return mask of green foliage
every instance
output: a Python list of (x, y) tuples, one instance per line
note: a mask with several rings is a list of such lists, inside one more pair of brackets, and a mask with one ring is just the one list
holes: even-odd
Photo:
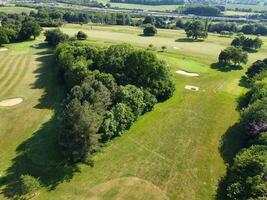
[(219, 55), (218, 59), (220, 63), (222, 63), (226, 65), (232, 64), (236, 65), (240, 65), (242, 63), (246, 64), (248, 60), (248, 56), (247, 53), (242, 51), (242, 49), (234, 47), (227, 47), (226, 49), (222, 50), (220, 54)]
[(266, 178), (267, 156), (267, 146), (263, 145), (255, 145), (239, 153), (236, 157), (234, 161), (234, 165), (230, 169), (230, 176), (228, 181), (227, 194), (228, 199), (232, 200), (241, 199), (262, 199), (266, 198), (267, 190)]
[(33, 35), (34, 39), (38, 36), (39, 36), (42, 30), (42, 29), (39, 24), (35, 21), (27, 20), (22, 23), (21, 29), (19, 33), (19, 38), (22, 40), (27, 40), (31, 38)]
[(137, 118), (144, 113), (152, 110), (157, 100), (164, 100), (170, 97), (174, 90), (174, 85), (170, 78), (170, 74), (164, 62), (158, 60), (154, 54), (142, 50), (138, 50), (127, 44), (115, 45), (105, 49), (94, 48), (80, 42), (74, 42), (60, 43), (56, 49), (56, 58), (60, 67), (61, 74), (68, 88), (73, 87), (65, 103), (59, 122), (60, 137), (59, 141), (63, 153), (69, 161), (76, 163), (81, 161), (85, 162), (90, 161), (91, 154), (96, 151), (99, 145), (98, 143), (101, 135), (101, 142), (104, 142), (116, 136), (121, 135), (124, 131), (128, 129)]
[(116, 101), (119, 103), (123, 103), (130, 107), (135, 115), (136, 116), (138, 116), (142, 114), (146, 105), (144, 102), (144, 94), (142, 90), (133, 85), (127, 85), (125, 86), (120, 86), (117, 92), (116, 97)]
[(217, 16), (221, 14), (221, 10), (218, 8), (214, 6), (201, 5), (197, 5), (195, 6), (190, 6), (186, 7), (183, 11), (183, 14), (192, 14), (202, 16)]
[(265, 73), (267, 69), (267, 59), (263, 59), (265, 60), (258, 60), (251, 65), (248, 69), (246, 73), (247, 76), (251, 82), (253, 82), (257, 80), (261, 80), (265, 77)]
[(98, 131), (101, 124), (107, 108), (111, 103), (109, 90), (100, 82), (96, 80), (93, 76), (89, 76), (80, 86), (76, 86), (72, 89), (68, 99), (64, 107), (59, 119), (59, 130), (60, 134), (59, 141), (60, 147), (61, 145), (63, 155), (71, 162), (86, 162), (91, 161), (91, 154), (96, 151), (99, 147), (99, 137)]
[(148, 24), (147, 24), (144, 26), (143, 33), (145, 36), (155, 36), (153, 35), (157, 34), (157, 30), (154, 25)]
[(249, 92), (248, 91), (246, 95), (247, 101), (250, 105), (251, 104), (266, 97), (267, 97), (267, 84), (265, 83), (260, 83), (262, 82), (258, 83), (257, 83), (252, 86), (250, 91)]
[(246, 127), (247, 132), (246, 133), (249, 139), (250, 138), (254, 138), (262, 132), (267, 131), (267, 108), (266, 104), (267, 102), (267, 98), (263, 98), (262, 100), (258, 100), (252, 104), (251, 104), (245, 109), (241, 112), (241, 120), (242, 124)]
[(207, 38), (208, 34), (206, 29), (205, 28), (204, 24), (200, 21), (196, 21), (198, 20), (194, 21), (193, 21), (189, 23), (185, 29), (186, 34), (188, 38), (194, 38), (192, 39), (197, 40), (199, 38), (203, 38), (203, 39)]
[(3, 43), (4, 44), (9, 43), (9, 39), (5, 29), (1, 27), (0, 28), (0, 45), (1, 47)]
[(127, 64), (125, 68), (125, 74), (128, 79), (128, 83), (133, 84), (139, 87), (142, 87), (146, 89), (158, 99), (158, 101), (162, 101), (167, 99), (171, 97), (174, 91), (174, 85), (170, 78), (170, 73), (166, 66), (166, 63), (157, 59), (154, 53), (142, 50), (136, 50), (130, 54), (126, 61)]
[(47, 30), (44, 34), (46, 38), (45, 41), (49, 42), (47, 43), (54, 46), (55, 46), (62, 42), (66, 41), (69, 38), (67, 34), (65, 34), (59, 29), (54, 29), (52, 30)]
[(133, 112), (132, 114), (132, 109), (128, 106), (127, 105), (122, 103), (118, 103), (112, 108), (110, 112), (107, 113), (104, 121), (100, 129), (100, 133), (102, 137), (102, 140), (106, 141), (111, 139), (112, 138), (120, 135), (131, 126), (136, 119), (136, 117)]
[(41, 185), (38, 179), (30, 175), (22, 175), (20, 176), (21, 190), (21, 194), (25, 196), (28, 195), (34, 195), (37, 191), (41, 189)]
[(88, 36), (87, 35), (87, 34), (82, 31), (79, 31), (76, 36), (78, 40), (86, 40)]
[(258, 37), (257, 37), (254, 39), (246, 37), (243, 35), (236, 37), (231, 43), (232, 46), (244, 48), (242, 49), (247, 50), (253, 49), (255, 50), (261, 48), (262, 44), (263, 46), (263, 41)]
[(111, 0), (111, 2), (116, 3), (125, 3), (134, 4), (151, 5), (182, 5), (184, 4), (184, 0)]

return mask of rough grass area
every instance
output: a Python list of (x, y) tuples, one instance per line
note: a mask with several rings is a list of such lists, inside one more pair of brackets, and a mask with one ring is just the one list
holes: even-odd
[[(0, 52), (0, 99), (21, 96), (26, 100), (15, 108), (0, 109), (0, 146), (6, 147), (0, 149), (1, 164), (0, 169), (0, 199), (14, 198), (18, 194), (17, 185), (17, 176), (22, 173), (27, 173), (39, 177), (44, 187), (35, 199), (46, 200), (55, 199), (60, 200), (73, 199), (77, 200), (102, 199), (181, 199), (189, 200), (208, 199), (215, 198), (218, 183), (221, 177), (225, 175), (226, 164), (230, 162), (239, 147), (239, 141), (235, 140), (241, 131), (235, 124), (238, 119), (238, 113), (235, 109), (237, 99), (240, 93), (245, 91), (244, 84), (239, 81), (246, 68), (239, 70), (231, 69), (225, 70), (214, 65), (221, 50), (230, 44), (231, 39), (211, 34), (206, 41), (198, 42), (191, 42), (185, 39), (184, 31), (160, 30), (158, 36), (149, 38), (140, 36), (141, 29), (132, 27), (112, 26), (94, 26), (66, 25), (61, 29), (72, 36), (80, 30), (85, 31), (89, 37), (88, 44), (103, 46), (125, 42), (130, 43), (140, 48), (147, 48), (150, 43), (159, 50), (162, 45), (168, 46), (165, 52), (155, 51), (159, 57), (167, 62), (173, 75), (176, 86), (176, 91), (173, 97), (165, 102), (158, 104), (153, 111), (144, 115), (122, 136), (117, 138), (110, 142), (98, 153), (94, 155), (95, 164), (93, 168), (80, 164), (74, 168), (70, 168), (64, 165), (56, 147), (57, 134), (53, 112), (57, 109), (62, 91), (58, 86), (54, 64), (48, 48), (40, 41), (20, 43), (7, 46), (8, 51)], [(265, 44), (258, 53), (249, 54), (250, 63), (267, 56), (267, 39), (263, 37)], [(200, 77), (189, 77), (176, 74), (177, 69), (200, 73)], [(183, 89), (187, 85), (194, 85), (202, 88), (197, 92)]]

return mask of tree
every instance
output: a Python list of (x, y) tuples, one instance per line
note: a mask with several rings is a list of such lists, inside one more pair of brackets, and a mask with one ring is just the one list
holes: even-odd
[(139, 88), (133, 85), (127, 85), (125, 86), (120, 86), (117, 92), (116, 97), (116, 102), (121, 103), (123, 103), (130, 107), (135, 115), (137, 117), (142, 114), (146, 105), (144, 101), (144, 95), (143, 91)]
[(107, 113), (104, 121), (100, 129), (100, 133), (102, 137), (102, 140), (106, 141), (112, 139), (110, 138), (115, 137), (121, 135), (125, 130), (129, 129), (131, 125), (132, 125), (136, 118), (136, 117), (132, 112), (131, 108), (125, 104), (121, 103), (118, 103), (112, 108), (110, 112)]
[(263, 132), (267, 131), (267, 108), (266, 104), (267, 102), (267, 98), (262, 98), (264, 99), (258, 100), (252, 104), (250, 104), (247, 108), (242, 111), (241, 116), (241, 121), (242, 123), (245, 127), (247, 131), (247, 137), (250, 139), (254, 138), (260, 134), (262, 132)]
[(265, 60), (258, 60), (251, 65), (248, 69), (246, 73), (246, 74), (249, 79), (249, 80), (253, 82), (253, 81), (260, 80), (265, 76), (265, 72), (267, 71), (267, 59), (263, 59)]
[(192, 22), (188, 24), (188, 25), (185, 29), (186, 34), (188, 38), (194, 38), (192, 39), (197, 40), (199, 38), (207, 38), (208, 34), (206, 29), (205, 31), (205, 27), (204, 24), (200, 21), (192, 21)]
[(29, 21), (24, 21), (22, 24), (21, 29), (19, 33), (19, 37), (21, 40), (25, 40), (30, 39), (33, 35), (34, 39), (38, 36), (39, 36), (42, 30), (42, 29), (39, 24), (35, 21), (33, 21), (27, 20)]
[(77, 36), (76, 36), (78, 40), (86, 40), (88, 36), (87, 35), (87, 34), (81, 31), (80, 30), (77, 34)]
[(230, 170), (228, 179), (227, 184), (228, 184), (227, 189), (227, 196), (229, 200), (244, 199), (265, 199), (267, 192), (266, 178), (267, 156), (267, 145), (255, 145), (251, 147), (242, 151), (238, 154), (234, 160), (234, 163)]
[(52, 30), (47, 30), (44, 34), (46, 38), (45, 41), (49, 42), (47, 43), (54, 46), (55, 46), (59, 44), (60, 42), (64, 42), (64, 41), (68, 40), (69, 36), (65, 34), (59, 29), (54, 29)]
[(59, 130), (60, 134), (59, 141), (62, 151), (62, 153), (69, 161), (74, 163), (79, 162), (86, 162), (91, 163), (91, 154), (99, 149), (99, 138), (98, 131), (101, 124), (106, 113), (107, 108), (111, 103), (109, 90), (100, 82), (95, 79), (94, 76), (88, 76), (80, 86), (73, 87), (70, 93), (59, 118)]
[(152, 16), (146, 16), (143, 22), (143, 24), (149, 24), (153, 25), (154, 23), (154, 17)]
[(8, 35), (7, 34), (5, 29), (1, 27), (0, 28), (0, 46), (2, 46), (4, 44), (9, 43)]
[(170, 72), (166, 65), (167, 64), (163, 61), (158, 60), (156, 56), (153, 52), (141, 50), (135, 50), (127, 57), (124, 71), (125, 75), (128, 79), (128, 83), (135, 85), (138, 87), (142, 87), (147, 90), (156, 97), (158, 101), (162, 101), (172, 96), (175, 89), (173, 82), (172, 83)]
[(236, 37), (231, 43), (231, 45), (236, 47), (240, 47), (245, 50), (255, 49), (254, 50), (261, 48), (262, 44), (263, 46), (263, 41), (258, 37), (257, 37), (254, 39), (246, 37), (243, 35)]
[(166, 46), (162, 46), (161, 48), (163, 53), (167, 48)]
[(150, 24), (148, 24), (144, 26), (143, 33), (145, 36), (155, 36), (153, 35), (157, 34), (157, 29), (155, 28), (156, 27)]
[(98, 141), (99, 137), (97, 134), (99, 127), (101, 123), (101, 118), (92, 108), (89, 103), (85, 101), (85, 102), (81, 103), (78, 98), (74, 98), (65, 106), (59, 120), (60, 127), (59, 130), (60, 132), (59, 143), (61, 147), (63, 155), (67, 158), (67, 160), (73, 163), (80, 162), (85, 162), (91, 159), (91, 154), (98, 149), (99, 145)]
[(223, 63), (225, 65), (229, 64), (240, 65), (242, 63), (246, 64), (248, 60), (248, 58), (247, 53), (242, 51), (242, 49), (234, 47), (227, 47), (226, 49), (222, 50), (218, 57), (219, 63)]

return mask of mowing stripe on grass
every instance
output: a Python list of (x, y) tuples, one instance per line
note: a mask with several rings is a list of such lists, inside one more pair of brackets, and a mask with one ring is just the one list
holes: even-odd
[(19, 67), (21, 63), (26, 57), (27, 56), (21, 56), (18, 58), (14, 60), (16, 60), (14, 64), (10, 69), (5, 77), (4, 81), (0, 83), (0, 89), (2, 90), (6, 88), (6, 87), (14, 81), (12, 81), (13, 79), (15, 74), (19, 72), (20, 68)]
[(9, 69), (12, 64), (14, 57), (15, 56), (6, 56), (6, 59), (2, 60), (0, 63), (0, 83), (5, 79), (7, 72), (8, 74)]
[(25, 62), (21, 64), (21, 68), (23, 68), (23, 70), (20, 70), (19, 73), (16, 74), (16, 77), (14, 77), (13, 82), (6, 88), (0, 92), (0, 95), (3, 94), (3, 96), (7, 95), (8, 93), (13, 91), (16, 86), (22, 81), (26, 74), (29, 68), (29, 65), (31, 61), (31, 56), (28, 56), (26, 60), (23, 61)]

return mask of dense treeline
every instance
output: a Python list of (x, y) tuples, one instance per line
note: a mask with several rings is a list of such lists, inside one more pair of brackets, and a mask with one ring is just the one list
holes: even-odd
[(144, 113), (152, 110), (156, 102), (165, 100), (171, 97), (174, 91), (174, 85), (170, 77), (170, 73), (166, 66), (165, 62), (158, 60), (155, 54), (151, 52), (134, 48), (128, 44), (115, 45), (103, 49), (90, 46), (80, 42), (74, 41), (59, 44), (56, 50), (56, 56), (60, 73), (67, 87), (70, 92), (64, 103), (63, 110), (59, 118), (59, 128), (60, 136), (59, 141), (63, 153), (70, 162), (79, 162), (81, 161), (91, 163), (91, 154), (96, 151), (105, 142), (121, 134), (130, 127), (137, 118)]
[(247, 78), (250, 84), (250, 89), (246, 94), (242, 104), (243, 108), (241, 111), (240, 123), (244, 128), (245, 131), (242, 137), (244, 141), (244, 148), (238, 153), (234, 159), (233, 165), (229, 167), (227, 175), (225, 178), (226, 187), (225, 188), (226, 195), (224, 199), (234, 200), (237, 199), (267, 199), (267, 181), (266, 177), (267, 161), (267, 88), (266, 80), (267, 70), (267, 59), (262, 60), (258, 60), (249, 67), (246, 73)]
[(10, 14), (8, 15), (3, 15), (1, 16), (0, 37), (0, 46), (3, 44), (11, 43), (19, 41), (29, 40), (31, 38), (35, 39), (40, 34), (42, 29), (41, 28), (38, 22), (33, 18), (25, 14)]
[[(263, 24), (250, 24), (238, 25), (237, 23), (229, 22), (212, 22), (208, 24), (208, 32), (219, 33), (224, 32), (235, 33), (240, 32), (245, 34), (262, 35), (267, 35), (267, 26)], [(190, 20), (186, 20), (178, 19), (175, 26), (178, 28), (182, 28), (183, 29), (188, 26), (188, 25), (190, 22)]]
[(135, 4), (152, 5), (183, 5), (185, 3), (184, 0), (111, 0), (111, 2), (118, 3), (124, 3)]
[(183, 9), (182, 13), (185, 14), (191, 14), (201, 16), (219, 16), (221, 13), (221, 9), (219, 7), (213, 6), (199, 5), (195, 5), (197, 6), (189, 6), (184, 9)]

